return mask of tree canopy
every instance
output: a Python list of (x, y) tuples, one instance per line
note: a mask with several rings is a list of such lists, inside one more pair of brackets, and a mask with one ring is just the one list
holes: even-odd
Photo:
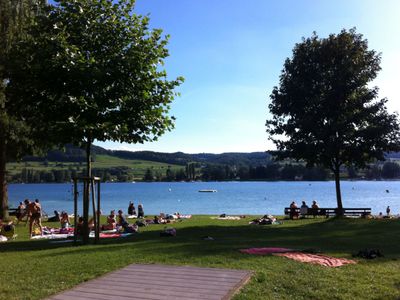
[[(38, 18), (29, 38), (20, 44), (16, 52), (15, 66), (10, 91), (19, 95), (24, 102), (27, 118), (46, 120), (48, 129), (52, 134), (48, 136), (62, 142), (70, 142), (80, 145), (86, 144), (88, 168), (88, 175), (90, 175), (90, 146), (94, 140), (103, 141), (108, 140), (122, 142), (135, 143), (154, 140), (168, 130), (172, 129), (174, 118), (168, 115), (170, 104), (177, 94), (174, 90), (183, 80), (182, 76), (169, 81), (166, 72), (163, 68), (164, 60), (168, 55), (167, 44), (168, 36), (163, 37), (160, 29), (149, 30), (149, 17), (133, 14), (134, 0), (122, 0), (115, 3), (110, 0), (86, 0), (82, 1), (58, 0), (55, 6), (48, 6), (48, 14)], [(26, 104), (26, 99), (31, 99), (30, 105)]]
[(32, 129), (18, 113), (13, 108), (13, 104), (17, 101), (6, 93), (10, 81), (9, 74), (9, 63), (17, 43), (27, 34), (26, 29), (28, 25), (32, 22), (34, 16), (39, 14), (44, 5), (45, 0), (2, 0), (0, 3), (0, 204), (0, 216), (8, 218), (8, 200), (6, 166), (7, 161), (19, 159), (24, 155), (30, 154), (42, 144), (40, 141), (33, 142)]
[(305, 161), (311, 165), (318, 164), (329, 168), (335, 176), (338, 209), (342, 209), (340, 186), (340, 169), (341, 165), (364, 167), (371, 159), (383, 160), (385, 151), (398, 150), (400, 138), (397, 114), (390, 114), (385, 106), (387, 99), (378, 99), (378, 87), (370, 87), (369, 83), (376, 77), (380, 68), (381, 55), (375, 51), (368, 49), (368, 41), (354, 29), (342, 31), (338, 34), (332, 34), (325, 38), (319, 38), (315, 32), (311, 38), (303, 38), (302, 42), (295, 45), (292, 57), (286, 59), (279, 81), (279, 86), (273, 87), (269, 109), (272, 116), (266, 123), (269, 138), (274, 142), (278, 149), (277, 158), (289, 157)]

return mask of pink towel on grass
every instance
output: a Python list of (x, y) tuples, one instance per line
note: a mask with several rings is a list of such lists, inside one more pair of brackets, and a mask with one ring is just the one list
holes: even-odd
[(108, 234), (104, 233), (100, 233), (99, 236), (101, 238), (117, 238), (123, 236), (119, 233), (110, 233)]
[(323, 255), (319, 255), (299, 252), (288, 252), (286, 253), (274, 253), (273, 255), (285, 257), (291, 259), (302, 262), (317, 264), (329, 267), (339, 267), (343, 265), (350, 264), (354, 264), (357, 262), (356, 261), (348, 259), (331, 257)]
[(270, 247), (266, 247), (268, 248), (256, 248), (240, 249), (240, 252), (249, 254), (260, 255), (266, 255), (276, 253), (281, 253), (290, 252), (294, 250), (286, 248)]

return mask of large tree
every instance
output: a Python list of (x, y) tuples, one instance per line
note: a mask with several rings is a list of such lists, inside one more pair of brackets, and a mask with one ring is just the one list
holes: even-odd
[(33, 121), (39, 119), (46, 121), (49, 129), (49, 138), (57, 141), (70, 142), (85, 147), (87, 155), (87, 176), (91, 176), (91, 146), (94, 140), (101, 141), (111, 140), (120, 142), (137, 143), (154, 140), (166, 131), (173, 127), (173, 117), (168, 116), (169, 106), (176, 94), (173, 90), (184, 80), (180, 77), (168, 81), (166, 72), (162, 67), (168, 54), (166, 47), (168, 36), (163, 37), (160, 29), (149, 30), (149, 17), (133, 14), (134, 0), (113, 1), (109, 0), (57, 0), (55, 6), (49, 6), (47, 15), (39, 17), (31, 31), (29, 39), (20, 44), (15, 52), (16, 60), (9, 93), (24, 99), (32, 99), (30, 106), (25, 105), (26, 117)]
[(266, 124), (269, 137), (278, 148), (277, 157), (281, 159), (287, 157), (305, 161), (310, 165), (316, 164), (325, 166), (334, 173), (338, 211), (341, 214), (343, 207), (340, 188), (340, 171), (342, 165), (364, 167), (371, 159), (383, 160), (385, 151), (399, 150), (399, 125), (396, 114), (387, 113), (386, 99), (378, 99), (378, 87), (370, 87), (370, 82), (375, 79), (380, 68), (381, 55), (374, 51), (368, 49), (368, 41), (354, 29), (348, 31), (343, 30), (338, 34), (332, 34), (325, 38), (319, 38), (316, 33), (312, 36), (295, 45), (292, 57), (286, 59), (280, 78), (279, 86), (273, 88), (269, 108), (272, 118), (267, 120)]
[(26, 29), (32, 21), (34, 16), (38, 14), (45, 4), (45, 0), (1, 0), (0, 3), (0, 204), (0, 217), (8, 218), (8, 199), (6, 165), (7, 161), (18, 159), (24, 155), (30, 154), (39, 143), (35, 144), (32, 139), (32, 130), (20, 115), (12, 108), (13, 100), (7, 95), (6, 90), (9, 82), (8, 71), (8, 65), (17, 42), (26, 36)]

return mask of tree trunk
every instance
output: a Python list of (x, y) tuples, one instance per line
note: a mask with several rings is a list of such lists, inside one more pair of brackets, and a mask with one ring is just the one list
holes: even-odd
[(0, 211), (0, 215), (3, 219), (7, 219), (9, 218), (8, 209), (8, 195), (6, 177), (6, 147), (5, 138), (3, 134), (1, 134), (0, 139), (0, 198), (1, 204)]
[(86, 165), (87, 163), (86, 170), (86, 175), (87, 177), (91, 177), (92, 170), (91, 163), (91, 143), (92, 145), (91, 135), (89, 134), (88, 138), (87, 136), (86, 149)]
[(340, 182), (340, 167), (338, 166), (336, 166), (334, 170), (335, 182), (336, 189), (337, 205), (337, 215), (343, 215), (343, 208), (341, 195)]

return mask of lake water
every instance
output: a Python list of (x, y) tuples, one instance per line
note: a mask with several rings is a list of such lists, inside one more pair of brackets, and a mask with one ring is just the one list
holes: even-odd
[[(221, 182), (161, 183), (105, 183), (101, 184), (102, 213), (107, 213), (112, 209), (121, 209), (126, 212), (129, 201), (134, 201), (136, 208), (138, 203), (142, 203), (146, 214), (153, 215), (162, 212), (168, 213), (179, 212), (183, 214), (278, 214), (283, 215), (283, 208), (289, 206), (291, 201), (296, 201), (299, 205), (303, 199), (310, 205), (312, 200), (316, 200), (321, 207), (336, 207), (335, 185), (333, 181), (326, 181), (322, 182)], [(371, 207), (374, 214), (381, 212), (385, 213), (386, 206), (390, 204), (393, 214), (400, 214), (400, 181), (343, 181), (341, 185), (343, 202), (344, 207)], [(26, 198), (33, 199), (40, 199), (44, 210), (50, 214), (54, 210), (65, 210), (69, 213), (73, 213), (73, 184), (9, 184), (9, 197), (10, 207), (16, 207), (20, 201)], [(199, 193), (200, 189), (216, 189), (216, 193)], [(82, 198), (78, 207), (82, 207)], [(83, 190), (80, 185), (79, 190)]]

